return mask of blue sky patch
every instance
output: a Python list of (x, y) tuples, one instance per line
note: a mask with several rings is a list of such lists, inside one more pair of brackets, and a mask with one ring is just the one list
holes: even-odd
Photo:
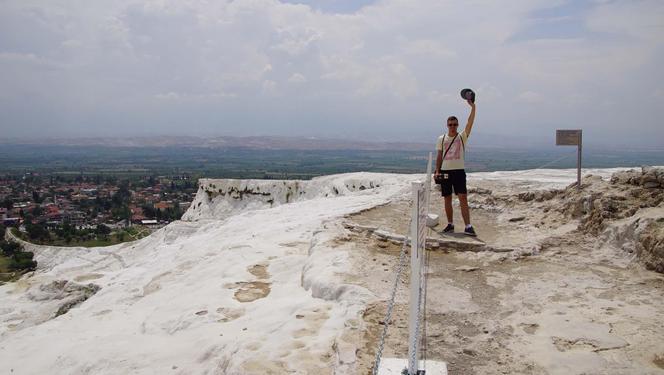
[(586, 17), (596, 4), (590, 1), (569, 1), (558, 6), (537, 10), (530, 15), (529, 21), (525, 27), (510, 38), (509, 42), (516, 42), (541, 39), (568, 39), (588, 37), (590, 33), (585, 26), (585, 21)]
[(307, 5), (314, 9), (327, 13), (353, 13), (368, 5), (375, 3), (377, 0), (280, 0), (285, 3), (300, 4)]

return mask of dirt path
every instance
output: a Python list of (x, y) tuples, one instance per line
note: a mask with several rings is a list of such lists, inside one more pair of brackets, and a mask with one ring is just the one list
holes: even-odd
[[(474, 209), (474, 221), (480, 235), (489, 242), (501, 241), (515, 246), (537, 240), (536, 252), (488, 253), (429, 251), (430, 260), (427, 311), (427, 359), (447, 361), (449, 374), (664, 374), (664, 276), (644, 269), (621, 255), (596, 248), (597, 238), (577, 233), (555, 236), (566, 223), (559, 222), (557, 226), (524, 227), (491, 210)], [(364, 275), (354, 280), (386, 299), (389, 295), (400, 246), (362, 233), (353, 233), (350, 240), (357, 244), (360, 251), (353, 255), (356, 275)], [(406, 357), (408, 330), (407, 269), (403, 276), (385, 350), (384, 357)], [(361, 348), (357, 354), (360, 362), (359, 373), (369, 373), (374, 360), (376, 344), (381, 331), (386, 308), (384, 300), (368, 307), (365, 312)], [(348, 219), (359, 224), (371, 223), (384, 230), (404, 234), (409, 207), (405, 201), (366, 211)], [(501, 236), (500, 232), (510, 232), (510, 236)], [(560, 218), (548, 218), (552, 223)]]

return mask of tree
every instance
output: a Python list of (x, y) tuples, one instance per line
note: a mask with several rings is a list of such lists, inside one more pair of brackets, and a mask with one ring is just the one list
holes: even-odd
[(13, 241), (6, 241), (2, 240), (4, 241), (0, 241), (0, 248), (2, 251), (3, 255), (9, 257), (13, 256), (16, 252), (20, 252), (22, 250), (22, 246), (18, 243)]
[(131, 193), (129, 189), (128, 181), (123, 181), (118, 190), (113, 196), (112, 199), (114, 206), (118, 207), (124, 204), (129, 203), (131, 197)]
[(173, 220), (180, 220), (183, 214), (182, 210), (179, 205), (180, 204), (176, 202), (176, 204), (174, 210)]
[(123, 208), (122, 215), (126, 225), (129, 226), (131, 225), (131, 211), (128, 206), (129, 205), (125, 205)]
[(156, 211), (153, 206), (146, 204), (141, 207), (144, 215), (148, 218), (152, 218), (156, 217)]
[(99, 224), (96, 229), (96, 233), (100, 235), (107, 235), (111, 233), (111, 229), (107, 226), (103, 224)]
[(68, 220), (63, 222), (61, 229), (62, 231), (62, 236), (66, 238), (67, 236), (71, 237), (76, 234), (75, 233), (76, 229), (71, 224)]
[(49, 233), (47, 229), (41, 223), (37, 224), (33, 224), (29, 221), (26, 221), (26, 230), (30, 239), (35, 240), (46, 240), (50, 238)]
[(33, 260), (34, 256), (34, 253), (30, 252), (19, 251), (15, 252), (10, 261), (9, 268), (16, 271), (31, 271), (37, 268), (37, 262)]
[(33, 217), (38, 217), (42, 215), (43, 215), (44, 211), (40, 206), (35, 206), (32, 211), (31, 213)]

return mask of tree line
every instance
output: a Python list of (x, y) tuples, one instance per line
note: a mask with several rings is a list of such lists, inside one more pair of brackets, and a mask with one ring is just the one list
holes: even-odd
[(5, 241), (5, 235), (6, 229), (4, 226), (0, 225), (0, 244), (0, 249), (1, 255), (10, 260), (8, 266), (9, 271), (24, 272), (31, 271), (37, 268), (37, 263), (34, 259), (34, 253), (26, 251), (24, 251), (23, 247), (20, 243), (13, 241)]

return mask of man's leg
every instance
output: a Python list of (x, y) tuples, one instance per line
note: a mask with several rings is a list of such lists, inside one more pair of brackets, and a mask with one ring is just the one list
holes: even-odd
[[(458, 194), (458, 197), (460, 202), (460, 206), (461, 212), (464, 222), (466, 226), (470, 224), (470, 219), (468, 203), (467, 198), (467, 194)], [(451, 206), (451, 198), (450, 200), (450, 208)]]
[(453, 212), (452, 199), (452, 195), (450, 194), (451, 195), (444, 196), (444, 204), (445, 212), (447, 217), (448, 223), (453, 223)]

